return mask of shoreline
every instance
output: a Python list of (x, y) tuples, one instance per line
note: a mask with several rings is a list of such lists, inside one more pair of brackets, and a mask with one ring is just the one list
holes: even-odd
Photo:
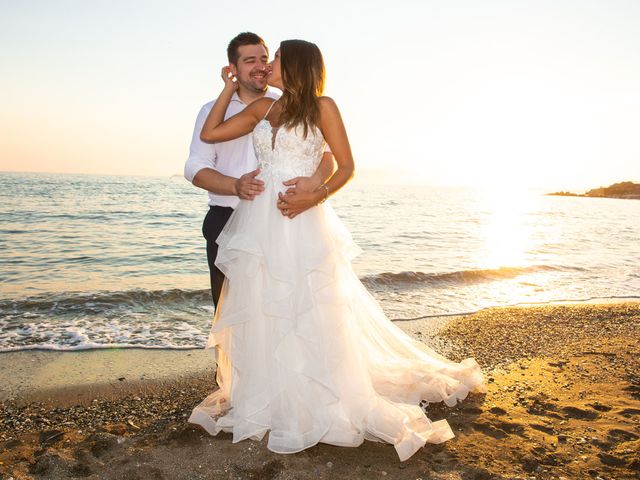
[(76, 403), (85, 404), (96, 398), (117, 398), (127, 394), (152, 390), (159, 385), (178, 381), (182, 378), (198, 376), (213, 378), (215, 367), (212, 352), (201, 349), (186, 350), (123, 348), (71, 351), (31, 350), (0, 353), (0, 381), (3, 387), (0, 393), (0, 401), (12, 401), (19, 405), (31, 402), (42, 402), (50, 405), (65, 406)]
[(488, 394), (472, 395), (452, 409), (436, 404), (428, 406), (428, 417), (435, 421), (446, 417), (457, 437), (440, 445), (428, 445), (406, 462), (399, 463), (392, 446), (368, 441), (358, 448), (342, 448), (321, 444), (294, 455), (277, 455), (266, 450), (266, 440), (232, 443), (230, 434), (210, 435), (185, 421), (192, 408), (212, 390), (214, 369), (211, 351), (158, 349), (107, 349), (63, 352), (31, 350), (0, 353), (2, 390), (0, 400), (0, 473), (22, 478), (176, 478), (368, 478), (380, 476), (403, 479), (540, 478), (638, 478), (640, 463), (633, 455), (640, 447), (640, 347), (640, 304), (633, 302), (617, 303), (540, 305), (485, 308), (471, 315), (448, 317), (434, 326), (433, 318), (397, 322), (408, 334), (456, 361), (474, 356), (486, 373)]
[[(440, 327), (453, 319), (478, 314), (486, 310), (505, 308), (534, 307), (560, 305), (597, 305), (627, 303), (640, 303), (640, 296), (613, 296), (611, 297), (591, 297), (579, 299), (563, 299), (535, 302), (526, 302), (488, 306), (465, 312), (449, 313), (436, 313), (404, 318), (394, 318), (390, 320), (400, 326), (410, 324), (417, 321), (424, 321), (429, 322), (423, 329), (428, 330), (430, 337), (435, 338)], [(191, 352), (198, 352), (203, 351), (203, 347), (195, 346), (141, 346), (137, 344), (94, 344), (90, 346), (76, 346), (69, 348), (59, 348), (49, 345), (45, 347), (40, 346), (24, 348), (18, 348), (12, 347), (6, 350), (0, 349), (0, 363), (4, 357), (2, 355), (29, 352), (36, 353), (40, 352), (63, 353), (75, 353), (101, 351), (141, 351), (172, 352), (176, 351)], [(7, 397), (0, 390), (0, 400)]]

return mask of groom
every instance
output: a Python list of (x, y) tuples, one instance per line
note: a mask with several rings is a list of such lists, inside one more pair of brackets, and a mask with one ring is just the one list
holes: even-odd
[[(208, 144), (200, 140), (201, 129), (216, 100), (203, 105), (197, 117), (190, 147), (190, 153), (184, 168), (184, 176), (192, 184), (209, 192), (209, 210), (204, 219), (202, 231), (206, 240), (207, 254), (214, 308), (218, 303), (225, 275), (214, 265), (218, 248), (216, 240), (240, 199), (252, 200), (264, 190), (263, 182), (256, 177), (259, 173), (251, 133), (230, 141)], [(236, 114), (258, 99), (265, 97), (277, 99), (280, 95), (267, 88), (267, 78), (270, 71), (268, 63), (268, 50), (264, 40), (254, 33), (244, 32), (234, 37), (228, 45), (227, 52), (230, 70), (236, 80), (238, 87), (225, 114), (226, 119)], [(333, 156), (327, 151), (313, 177), (297, 177), (284, 183), (289, 187), (286, 207), (299, 213), (314, 205), (305, 201), (302, 192), (315, 190), (333, 174)], [(277, 204), (282, 211), (283, 204)], [(296, 199), (296, 191), (300, 192)]]

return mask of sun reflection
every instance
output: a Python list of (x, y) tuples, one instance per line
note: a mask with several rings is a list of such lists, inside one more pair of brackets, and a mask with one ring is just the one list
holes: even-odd
[(485, 223), (480, 232), (485, 243), (479, 249), (478, 266), (485, 269), (520, 267), (531, 265), (531, 260), (527, 254), (532, 245), (532, 232), (531, 219), (527, 216), (536, 206), (538, 196), (528, 191), (516, 191), (502, 190), (498, 191), (487, 192), (481, 204), (482, 212), (486, 214)]

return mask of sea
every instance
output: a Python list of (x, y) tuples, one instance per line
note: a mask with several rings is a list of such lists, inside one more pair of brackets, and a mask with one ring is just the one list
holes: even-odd
[[(164, 177), (104, 176), (60, 174), (0, 173), (0, 352), (34, 349), (73, 350), (131, 347), (181, 349), (204, 348), (213, 317), (205, 249), (200, 227), (207, 208), (207, 195), (180, 176)], [(487, 307), (565, 302), (604, 302), (640, 299), (640, 200), (546, 196), (542, 192), (508, 188), (446, 188), (396, 182), (382, 183), (356, 180), (332, 197), (330, 203), (364, 252), (353, 261), (353, 269), (393, 322), (467, 314)]]

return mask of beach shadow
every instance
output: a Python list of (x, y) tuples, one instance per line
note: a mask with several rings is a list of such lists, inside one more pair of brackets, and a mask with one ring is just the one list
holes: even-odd
[(282, 472), (286, 469), (284, 462), (278, 459), (273, 459), (265, 462), (263, 464), (256, 467), (246, 467), (235, 464), (233, 467), (234, 472), (239, 475), (239, 478), (262, 480), (273, 480)]
[(454, 407), (449, 407), (442, 402), (436, 403), (432, 403), (425, 407), (423, 409), (430, 420), (434, 422), (445, 419), (454, 430), (470, 425), (482, 414), (488, 410), (484, 407), (486, 394), (474, 393), (470, 393), (467, 398)]

